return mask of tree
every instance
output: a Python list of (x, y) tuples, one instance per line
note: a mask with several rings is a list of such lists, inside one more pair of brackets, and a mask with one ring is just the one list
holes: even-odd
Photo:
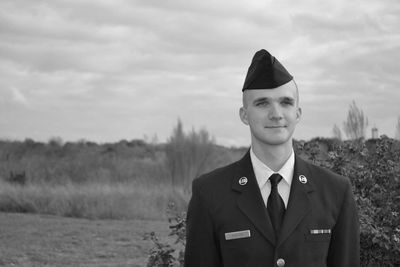
[(166, 164), (171, 176), (173, 186), (183, 186), (185, 190), (190, 190), (190, 187), (192, 180), (204, 172), (208, 161), (213, 152), (215, 141), (210, 135), (207, 130), (203, 129), (199, 131), (193, 130), (187, 134), (183, 131), (183, 125), (180, 119), (178, 122), (172, 133), (171, 137), (168, 139), (166, 147)]
[(48, 142), (49, 146), (54, 147), (61, 147), (63, 146), (63, 142), (62, 138), (57, 136), (58, 137), (54, 137), (50, 138)]
[(399, 115), (396, 127), (395, 135), (395, 139), (400, 140), (400, 117)]
[(342, 133), (340, 129), (337, 125), (338, 124), (334, 124), (332, 131), (333, 133), (333, 137), (339, 140), (342, 140)]
[(344, 131), (346, 135), (349, 139), (353, 140), (366, 137), (366, 129), (368, 125), (368, 119), (360, 108), (358, 108), (354, 100), (353, 101), (351, 105), (350, 105), (347, 117), (347, 119), (343, 124)]

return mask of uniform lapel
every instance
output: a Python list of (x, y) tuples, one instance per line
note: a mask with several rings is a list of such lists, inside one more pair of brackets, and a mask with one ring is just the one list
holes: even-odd
[[(250, 155), (248, 151), (247, 153), (238, 163), (238, 168), (237, 175), (233, 176), (232, 185), (232, 189), (237, 192), (239, 192), (237, 199), (237, 203), (238, 207), (249, 219), (262, 234), (263, 236), (273, 244), (276, 243), (275, 239), (275, 235), (264, 203), (262, 197), (259, 187), (256, 180), (251, 162)], [(247, 184), (239, 184), (239, 180), (243, 177), (247, 177)]]
[[(314, 190), (313, 183), (311, 177), (311, 173), (307, 167), (307, 163), (297, 156), (296, 155), (295, 162), (295, 166), (294, 171), (293, 178), (290, 191), (289, 200), (282, 227), (280, 235), (278, 241), (278, 246), (293, 232), (296, 227), (306, 215), (310, 211), (311, 205), (308, 194)], [(302, 180), (303, 182), (299, 181)]]

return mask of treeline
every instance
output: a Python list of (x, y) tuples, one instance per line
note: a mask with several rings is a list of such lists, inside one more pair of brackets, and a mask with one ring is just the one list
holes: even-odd
[(34, 141), (30, 139), (23, 141), (0, 141), (0, 212), (18, 212), (41, 213), (96, 219), (101, 218), (124, 219), (165, 219), (168, 203), (173, 201), (180, 211), (185, 210), (190, 194), (191, 181), (202, 173), (237, 160), (244, 154), (247, 148), (228, 148), (216, 145), (213, 139), (205, 129), (185, 132), (182, 123), (178, 122), (169, 139), (164, 144), (150, 143), (140, 140), (135, 140), (101, 144), (85, 141), (64, 143), (60, 138), (54, 138), (46, 143)]
[(57, 184), (101, 182), (106, 183), (131, 182), (146, 184), (161, 183), (188, 189), (192, 179), (205, 172), (233, 161), (243, 155), (247, 148), (228, 148), (216, 145), (206, 130), (184, 132), (180, 121), (167, 143), (161, 144), (146, 143), (142, 140), (120, 141), (116, 143), (107, 143), (101, 144), (85, 141), (64, 143), (59, 139), (53, 139), (46, 143), (34, 141), (30, 139), (23, 141), (0, 141), (0, 180), (21, 184)]
[(74, 143), (68, 142), (64, 144), (60, 141), (51, 141), (47, 143), (38, 142), (28, 139), (24, 141), (0, 141), (0, 176), (3, 180), (22, 184), (33, 183), (63, 184), (70, 183), (107, 182), (123, 182), (136, 180), (153, 181), (165, 177), (167, 173), (163, 166), (162, 161), (165, 156), (164, 147), (161, 145), (150, 145), (141, 140), (123, 141), (116, 143), (111, 143), (99, 144), (92, 142), (82, 141)]

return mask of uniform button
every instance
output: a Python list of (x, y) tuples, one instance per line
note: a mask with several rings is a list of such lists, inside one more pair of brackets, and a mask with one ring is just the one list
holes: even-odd
[(277, 263), (277, 266), (279, 267), (283, 267), (285, 264), (285, 260), (281, 258), (279, 258), (276, 263)]

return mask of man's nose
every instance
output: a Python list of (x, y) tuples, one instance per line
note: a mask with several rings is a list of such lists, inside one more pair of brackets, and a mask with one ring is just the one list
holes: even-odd
[(279, 120), (283, 118), (281, 110), (279, 106), (275, 104), (274, 104), (270, 106), (272, 107), (271, 108), (269, 112), (269, 118), (272, 120)]

